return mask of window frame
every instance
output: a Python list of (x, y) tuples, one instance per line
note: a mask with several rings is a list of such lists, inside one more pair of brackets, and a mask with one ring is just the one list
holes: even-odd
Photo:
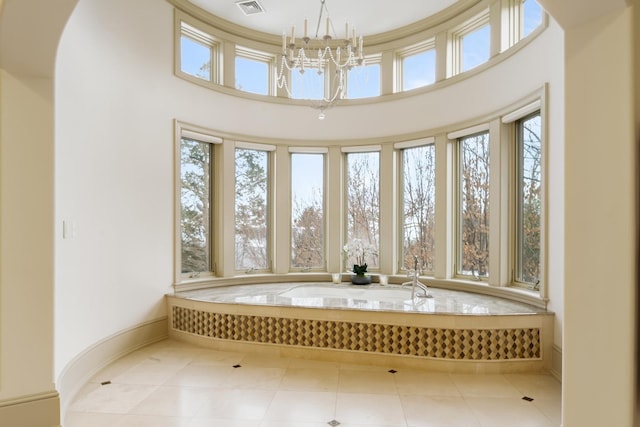
[[(320, 147), (289, 147), (289, 170), (291, 171), (291, 166), (293, 162), (293, 155), (298, 154), (309, 154), (322, 155), (323, 168), (322, 199), (322, 209), (323, 217), (322, 221), (323, 227), (323, 245), (322, 250), (323, 258), (323, 262), (321, 266), (313, 267), (294, 267), (292, 256), (289, 256), (289, 271), (296, 272), (321, 271), (327, 271), (327, 260), (328, 256), (327, 239), (328, 214), (327, 209), (327, 191), (328, 185), (327, 181), (328, 161), (328, 148)], [(290, 213), (290, 228), (292, 231), (294, 222), (293, 211), (293, 187), (291, 184), (289, 209)], [(293, 240), (293, 235), (291, 235), (289, 244), (292, 246)], [(290, 174), (290, 183), (293, 178)]]
[[(411, 149), (430, 146), (433, 147), (434, 165), (433, 181), (434, 189), (434, 203), (433, 222), (436, 223), (437, 214), (438, 208), (436, 203), (437, 199), (436, 193), (437, 189), (436, 179), (437, 175), (435, 168), (436, 156), (436, 144), (434, 136), (420, 139), (402, 142), (394, 144), (394, 148), (397, 152), (397, 157), (398, 165), (397, 169), (398, 173), (397, 201), (398, 205), (397, 214), (397, 234), (398, 238), (395, 246), (397, 255), (397, 268), (398, 272), (407, 272), (407, 269), (403, 262), (404, 256), (404, 199), (404, 186), (405, 182), (404, 177), (404, 160), (406, 150)], [(434, 250), (432, 263), (433, 269), (423, 270), (422, 275), (435, 276), (436, 262), (438, 252), (436, 248), (436, 232), (434, 227)]]
[[(275, 153), (276, 147), (273, 145), (240, 141), (236, 141), (234, 148), (234, 178), (233, 192), (235, 195), (237, 171), (235, 167), (237, 149), (252, 150), (266, 153), (267, 158), (266, 163), (266, 188), (265, 201), (266, 205), (265, 210), (265, 236), (266, 240), (264, 249), (265, 249), (266, 264), (264, 268), (257, 268), (237, 269), (237, 253), (235, 252), (236, 234), (234, 230), (233, 237), (233, 245), (234, 249), (233, 262), (234, 271), (238, 274), (263, 273), (271, 273), (273, 270), (273, 259), (275, 239), (273, 234), (274, 226), (273, 222), (275, 217), (274, 211), (273, 186), (275, 163)], [(236, 223), (235, 213), (237, 207), (234, 196), (234, 228)]]
[[(187, 20), (176, 17), (177, 23), (176, 27), (175, 56), (175, 73), (182, 78), (199, 83), (222, 85), (222, 69), (223, 65), (222, 48), (222, 41), (212, 35), (190, 20)], [(209, 79), (204, 79), (188, 73), (182, 70), (182, 37), (185, 37), (197, 43), (208, 47), (210, 51), (210, 74)]]
[[(394, 92), (404, 92), (429, 86), (437, 83), (437, 60), (438, 60), (435, 36), (428, 39), (418, 44), (395, 51), (395, 61), (394, 61), (396, 77), (394, 83)], [(434, 51), (435, 58), (434, 67), (434, 81), (431, 83), (411, 89), (405, 89), (404, 74), (404, 59), (427, 52), (431, 50)]]
[(234, 65), (238, 57), (259, 62), (264, 62), (267, 66), (267, 86), (268, 92), (266, 95), (248, 91), (244, 91), (236, 88), (235, 82), (237, 78), (237, 67), (234, 66), (236, 75), (234, 77), (234, 88), (239, 91), (256, 95), (269, 96), (276, 96), (276, 90), (275, 74), (276, 64), (276, 59), (275, 55), (242, 46), (237, 45), (235, 46)]
[[(489, 153), (491, 147), (491, 133), (489, 128), (482, 130), (485, 126), (481, 125), (468, 130), (456, 133), (455, 138), (450, 134), (448, 139), (454, 139), (455, 144), (455, 164), (454, 168), (455, 172), (454, 186), (451, 190), (455, 193), (454, 200), (454, 228), (453, 237), (454, 241), (453, 246), (454, 251), (452, 272), (454, 277), (460, 279), (473, 280), (481, 282), (488, 282), (492, 280), (491, 271), (491, 252), (489, 252), (487, 263), (488, 273), (486, 276), (463, 274), (462, 271), (463, 251), (462, 244), (462, 229), (463, 225), (462, 216), (462, 143), (465, 139), (477, 137), (481, 135), (487, 135), (487, 142)], [(488, 198), (490, 202), (493, 189), (491, 183), (491, 170), (490, 168), (488, 179), (489, 183)], [(487, 237), (487, 250), (491, 251), (491, 230), (489, 230)], [(489, 227), (491, 224), (491, 219), (492, 212), (490, 204), (489, 211)], [(491, 169), (491, 156), (489, 155), (488, 164)]]
[(376, 54), (374, 55), (369, 55), (364, 57), (364, 62), (362, 66), (365, 67), (374, 65), (378, 65), (379, 70), (378, 91), (378, 95), (366, 97), (361, 97), (353, 98), (349, 97), (349, 87), (351, 76), (350, 74), (352, 70), (347, 72), (346, 85), (347, 86), (345, 91), (346, 97), (343, 99), (350, 100), (368, 99), (375, 98), (379, 98), (382, 94), (382, 54)]
[[(544, 239), (545, 233), (544, 222), (545, 200), (545, 186), (546, 182), (544, 174), (544, 166), (545, 162), (544, 153), (544, 135), (543, 118), (541, 108), (520, 116), (512, 122), (513, 130), (514, 147), (512, 183), (514, 188), (511, 192), (513, 199), (512, 207), (513, 211), (512, 219), (513, 225), (512, 229), (513, 237), (512, 242), (513, 246), (512, 255), (512, 285), (516, 287), (524, 288), (535, 291), (538, 291), (543, 280), (544, 270)], [(522, 178), (523, 134), (522, 123), (534, 117), (539, 117), (540, 123), (540, 177), (541, 181), (540, 186), (540, 238), (539, 242), (540, 252), (540, 257), (539, 261), (540, 267), (539, 277), (536, 283), (526, 282), (520, 279), (521, 275), (520, 266), (522, 262), (521, 257), (521, 249), (523, 238), (521, 231), (522, 217), (522, 195), (521, 182)]]
[[(343, 197), (343, 204), (344, 208), (341, 214), (343, 225), (343, 243), (349, 243), (349, 223), (348, 218), (349, 212), (348, 193), (349, 169), (348, 154), (361, 154), (378, 153), (378, 205), (377, 244), (376, 250), (377, 256), (377, 266), (373, 267), (370, 266), (371, 261), (367, 260), (369, 265), (368, 272), (380, 270), (380, 262), (379, 258), (380, 250), (380, 235), (381, 227), (380, 220), (381, 184), (382, 158), (382, 145), (371, 145), (369, 146), (363, 146), (341, 147), (342, 158), (343, 162), (343, 170), (344, 178), (342, 191)], [(347, 263), (347, 259), (343, 256), (341, 262), (341, 267), (347, 271), (351, 271), (350, 267)]]
[[(217, 135), (215, 131), (175, 120), (174, 152), (174, 174), (175, 178), (174, 215), (175, 242), (174, 247), (174, 282), (178, 283), (201, 278), (211, 278), (216, 276), (218, 255), (216, 251), (218, 240), (217, 226), (218, 220), (216, 213), (218, 202), (217, 176), (218, 172), (217, 163), (219, 155), (218, 148), (224, 140)], [(182, 139), (187, 139), (201, 143), (206, 143), (210, 145), (209, 172), (209, 198), (210, 202), (209, 213), (209, 225), (210, 234), (208, 243), (209, 247), (209, 259), (210, 271), (192, 272), (182, 272), (182, 204), (181, 200), (182, 188)]]
[(451, 29), (448, 33), (448, 58), (447, 77), (452, 77), (456, 75), (468, 72), (490, 61), (491, 59), (491, 36), (488, 47), (490, 54), (488, 60), (483, 63), (464, 71), (462, 69), (462, 47), (464, 37), (477, 30), (485, 26), (489, 26), (489, 30), (491, 34), (490, 10), (486, 9), (474, 17)]

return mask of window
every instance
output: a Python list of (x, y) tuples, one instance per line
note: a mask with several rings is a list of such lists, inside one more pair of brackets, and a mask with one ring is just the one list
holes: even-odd
[(490, 55), (490, 26), (487, 24), (461, 37), (461, 72), (469, 70), (487, 61)]
[(537, 27), (541, 25), (543, 16), (543, 12), (541, 7), (536, 0), (522, 0), (521, 10), (523, 26), (522, 24), (522, 37), (525, 37), (534, 31)]
[(477, 279), (489, 277), (489, 218), (490, 214), (489, 205), (489, 134), (485, 132), (460, 138), (458, 142), (459, 155), (458, 172), (458, 238), (456, 271), (458, 275), (471, 276)]
[(296, 69), (291, 71), (291, 76), (290, 83), (292, 87), (290, 88), (292, 98), (297, 99), (304, 99), (321, 100), (325, 95), (325, 83), (328, 72), (327, 74), (325, 67), (318, 69), (318, 62), (316, 59), (315, 66), (304, 70), (306, 71), (303, 73)]
[(235, 266), (236, 270), (252, 271), (257, 270), (267, 270), (270, 266), (269, 237), (269, 151), (247, 148), (236, 148), (235, 153)]
[(218, 45), (211, 36), (183, 22), (181, 26), (180, 51), (180, 71), (200, 79), (217, 83), (218, 77), (217, 68), (217, 64), (215, 60), (218, 50)]
[(213, 153), (213, 146), (210, 142), (200, 141), (194, 137), (184, 135), (188, 132), (183, 132), (179, 144), (180, 157), (179, 174), (180, 201), (179, 206), (179, 231), (180, 235), (179, 266), (181, 274), (194, 277), (213, 273), (212, 240), (212, 223)]
[(399, 53), (397, 64), (399, 68), (398, 74), (402, 77), (399, 83), (400, 91), (405, 91), (432, 84), (435, 82), (435, 65), (436, 57), (434, 45), (434, 41), (432, 39), (428, 44), (424, 44)]
[(517, 204), (516, 227), (516, 258), (515, 281), (536, 286), (540, 278), (541, 254), (541, 227), (542, 203), (541, 199), (542, 177), (542, 163), (541, 120), (540, 112), (536, 112), (516, 122), (517, 136)]
[(449, 44), (450, 48), (447, 69), (447, 75), (451, 76), (474, 68), (488, 60), (490, 56), (491, 35), (488, 10), (482, 14), (477, 16), (473, 19), (466, 22), (451, 32), (449, 38)]
[(324, 245), (324, 155), (316, 153), (291, 153), (291, 199), (292, 203), (291, 210), (292, 225), (291, 236), (291, 267), (297, 269), (325, 268)]
[(235, 86), (237, 90), (264, 95), (270, 95), (272, 92), (271, 88), (273, 79), (270, 71), (273, 58), (268, 55), (242, 48), (237, 48), (235, 62)]
[[(347, 152), (346, 157), (346, 224), (347, 228), (346, 241), (350, 242), (359, 239), (366, 245), (372, 245), (379, 254), (379, 198), (380, 152)], [(371, 259), (366, 259), (369, 268), (377, 268), (379, 264), (376, 256)], [(346, 267), (355, 264), (355, 259), (346, 259)]]
[(421, 146), (403, 149), (401, 153), (402, 165), (402, 204), (403, 208), (402, 225), (402, 252), (400, 268), (412, 269), (414, 265), (414, 260), (417, 256), (419, 266), (423, 271), (434, 272), (435, 244), (435, 144)]
[(365, 65), (352, 68), (348, 73), (347, 80), (347, 99), (354, 99), (379, 96), (381, 88), (380, 83), (380, 57), (376, 58), (367, 58), (365, 64)]

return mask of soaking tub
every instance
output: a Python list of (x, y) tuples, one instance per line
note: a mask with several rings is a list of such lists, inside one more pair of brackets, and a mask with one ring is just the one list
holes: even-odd
[(397, 285), (378, 285), (360, 286), (315, 282), (304, 283), (260, 284), (225, 286), (176, 293), (167, 296), (170, 336), (198, 344), (228, 350), (258, 349), (263, 352), (277, 352), (282, 355), (319, 358), (345, 362), (393, 364), (459, 372), (492, 372), (537, 371), (550, 369), (553, 326), (553, 314), (537, 307), (496, 297), (446, 289), (429, 288), (430, 298), (412, 297), (411, 288)]

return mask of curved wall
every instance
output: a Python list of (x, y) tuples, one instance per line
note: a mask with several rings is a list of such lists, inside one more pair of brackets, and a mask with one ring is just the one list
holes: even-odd
[[(257, 138), (286, 139), (300, 144), (321, 142), (330, 146), (348, 140), (366, 142), (366, 138), (393, 137), (419, 132), (440, 132), (468, 126), (512, 105), (548, 83), (548, 225), (549, 308), (556, 312), (556, 345), (560, 348), (562, 315), (563, 215), (563, 35), (552, 19), (547, 30), (517, 53), (468, 79), (444, 85), (419, 95), (368, 105), (339, 106), (327, 112), (327, 119), (319, 122), (316, 112), (309, 108), (229, 96), (183, 81), (173, 75), (173, 9), (168, 3), (151, 0), (125, 1), (81, 0), (72, 15), (60, 43), (56, 67), (55, 97), (56, 236), (55, 371), (57, 376), (74, 357), (101, 340), (126, 329), (167, 316), (162, 295), (172, 291), (173, 265), (173, 123), (176, 119), (225, 132)], [(63, 221), (74, 230), (63, 239)]]

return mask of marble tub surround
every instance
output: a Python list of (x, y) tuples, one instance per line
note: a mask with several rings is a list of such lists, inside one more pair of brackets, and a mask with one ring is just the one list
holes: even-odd
[(333, 285), (322, 283), (289, 283), (278, 285), (235, 286), (185, 292), (167, 297), (169, 316), (169, 337), (224, 350), (274, 348), (282, 354), (303, 354), (307, 357), (319, 357), (347, 361), (353, 358), (363, 363), (394, 363), (453, 372), (519, 372), (549, 370), (551, 361), (551, 345), (553, 341), (553, 314), (532, 306), (498, 298), (441, 289), (433, 289), (434, 298), (410, 300), (411, 289), (392, 286), (371, 285), (367, 286)]
[(462, 291), (434, 288), (428, 288), (434, 298), (411, 298), (411, 288), (407, 286), (374, 284), (363, 286), (344, 284), (332, 284), (324, 282), (298, 282), (290, 283), (261, 284), (222, 286), (196, 290), (176, 292), (173, 296), (192, 300), (221, 303), (301, 307), (312, 307), (328, 309), (349, 309), (447, 314), (492, 315), (523, 314), (534, 314), (547, 313), (543, 309), (530, 305), (497, 297)]

